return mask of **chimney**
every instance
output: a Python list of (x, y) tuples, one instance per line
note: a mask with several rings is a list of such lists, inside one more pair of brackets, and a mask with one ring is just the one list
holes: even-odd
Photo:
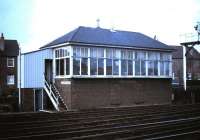
[(3, 33), (1, 33), (0, 42), (0, 51), (4, 51), (5, 45), (5, 43)]
[(97, 28), (100, 28), (100, 19), (99, 18), (96, 20), (97, 24)]

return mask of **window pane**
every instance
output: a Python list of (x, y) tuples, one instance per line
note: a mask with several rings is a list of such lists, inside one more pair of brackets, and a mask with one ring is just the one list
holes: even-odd
[(112, 75), (112, 59), (106, 59), (106, 75)]
[(88, 58), (82, 58), (81, 65), (81, 75), (88, 75)]
[(60, 59), (60, 75), (64, 75), (64, 59)]
[(125, 50), (121, 50), (121, 59), (127, 59), (127, 51)]
[(90, 57), (97, 57), (97, 48), (91, 48), (90, 51)]
[(100, 58), (98, 60), (98, 75), (104, 75), (104, 59)]
[(69, 75), (70, 73), (70, 64), (69, 66), (70, 62), (69, 64), (69, 58), (66, 58), (65, 62), (66, 60), (66, 75)]
[(127, 75), (127, 60), (121, 60), (121, 75)]
[(145, 60), (146, 56), (146, 53), (144, 52), (136, 52), (136, 59), (139, 60)]
[(115, 60), (117, 59), (113, 60), (113, 75), (119, 75), (119, 60)]
[(84, 57), (85, 55), (85, 48), (81, 48), (81, 56)]
[(132, 51), (128, 51), (128, 59), (133, 59), (133, 52)]
[(166, 53), (161, 53), (160, 56), (161, 58), (159, 59), (169, 61), (170, 59), (170, 54)]
[(132, 60), (128, 60), (128, 75), (133, 75), (133, 61)]
[(7, 66), (10, 67), (14, 67), (14, 58), (7, 58)]
[(73, 74), (76, 75), (80, 75), (80, 58), (74, 58), (73, 61)]
[(93, 75), (97, 75), (97, 59), (95, 58), (91, 58), (90, 61), (90, 74)]
[(80, 48), (81, 50), (81, 56), (84, 57), (88, 57), (88, 48)]
[(73, 47), (73, 55), (75, 56), (80, 57), (80, 48), (79, 47), (75, 47), (74, 49)]
[(153, 68), (154, 70), (154, 65), (153, 61), (148, 61), (148, 75), (152, 76), (153, 74), (154, 76), (154, 71)]
[(112, 58), (113, 56), (112, 51), (114, 50), (110, 49), (106, 49), (106, 58)]
[(164, 62), (162, 61), (160, 61), (160, 75), (164, 76), (162, 75), (164, 75)]
[(169, 76), (169, 71), (170, 63), (169, 62), (165, 62), (165, 75), (168, 76)]
[(135, 63), (135, 75), (140, 75), (140, 60), (136, 60)]
[(141, 63), (141, 75), (146, 75), (146, 64), (144, 60), (142, 60)]
[(7, 78), (7, 84), (10, 85), (14, 85), (15, 83), (15, 79), (14, 75), (8, 75)]
[(59, 74), (59, 68), (60, 64), (59, 63), (59, 59), (56, 59), (56, 73), (57, 77)]
[(69, 56), (70, 54), (69, 50), (67, 49), (65, 49), (65, 56)]
[(158, 75), (158, 61), (156, 61), (158, 60), (154, 61), (154, 75)]
[(138, 75), (146, 75), (146, 53), (144, 52), (136, 52), (135, 54), (136, 58), (135, 67), (135, 74)]
[(158, 62), (156, 61), (149, 61), (148, 66), (148, 75), (152, 76), (157, 75), (158, 75)]
[(103, 58), (104, 56), (104, 49), (100, 48), (98, 48), (98, 55), (96, 55), (100, 58)]
[(113, 58), (118, 58), (119, 60), (120, 56), (120, 50), (116, 49), (114, 49), (113, 52)]

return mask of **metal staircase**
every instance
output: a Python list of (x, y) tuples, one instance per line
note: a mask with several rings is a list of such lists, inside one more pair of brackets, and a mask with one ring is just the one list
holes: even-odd
[(54, 84), (47, 81), (45, 77), (44, 91), (45, 90), (54, 107), (57, 111), (62, 111), (60, 110), (64, 111), (62, 110), (68, 110), (68, 108), (64, 101), (64, 100), (60, 94), (58, 90)]

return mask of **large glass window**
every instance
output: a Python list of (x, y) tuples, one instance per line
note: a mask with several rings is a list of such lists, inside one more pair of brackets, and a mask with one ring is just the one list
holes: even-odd
[(133, 61), (132, 60), (128, 60), (128, 75), (133, 75)]
[(127, 60), (122, 59), (121, 62), (121, 75), (127, 75), (127, 72), (128, 70), (127, 67), (128, 69), (127, 65), (128, 67)]
[(106, 75), (112, 75), (112, 71), (113, 69), (112, 70), (113, 65), (112, 62), (113, 54), (113, 50), (111, 49), (106, 49)]
[(88, 48), (82, 47), (74, 47), (73, 50), (73, 74), (76, 75), (88, 75)]
[(112, 75), (112, 59), (106, 59), (106, 75)]
[(126, 75), (128, 74), (128, 64), (127, 55), (127, 51), (126, 50), (122, 50), (121, 53), (121, 75), (125, 76)]
[(67, 58), (65, 60), (66, 71), (66, 75), (69, 75), (70, 73), (70, 60), (71, 59)]
[(118, 59), (114, 59), (113, 62), (113, 75), (119, 75), (119, 60)]
[(113, 75), (119, 75), (119, 64), (120, 54), (120, 50), (118, 49), (113, 49)]
[(59, 76), (59, 75), (62, 76), (64, 75), (64, 59), (56, 59), (56, 75)]
[(145, 76), (146, 74), (146, 53), (141, 51), (139, 51), (135, 53), (136, 60), (135, 61), (135, 75), (140, 75)]
[(122, 50), (121, 53), (121, 74), (122, 76), (133, 75), (133, 51), (129, 50)]
[(153, 52), (148, 52), (148, 75), (150, 76), (154, 76), (158, 75), (158, 62), (160, 55), (159, 57), (159, 53)]
[(102, 48), (90, 48), (90, 74), (93, 75), (104, 75), (104, 49)]
[(106, 48), (90, 47), (92, 48), (84, 47), (73, 47), (73, 54), (71, 57), (74, 60), (70, 61), (70, 53), (69, 49), (63, 48), (55, 49), (55, 68), (56, 76), (61, 76), (70, 75), (70, 62), (74, 62), (71, 65), (73, 65), (73, 75), (82, 75), (86, 76), (90, 74), (92, 76), (108, 76), (112, 75), (117, 76), (154, 76), (158, 76), (158, 74), (162, 76), (169, 76), (171, 72), (171, 53), (164, 53), (149, 51), (136, 51), (129, 49)]
[(80, 75), (80, 58), (74, 58), (73, 61), (73, 74), (76, 75)]
[(95, 58), (90, 58), (90, 74), (93, 75), (97, 75), (97, 59)]
[(70, 51), (69, 49), (71, 48), (67, 47), (66, 48), (62, 48), (58, 49), (55, 50), (55, 59), (56, 57), (55, 63), (56, 69), (55, 67), (56, 76), (60, 76), (69, 75), (70, 73), (70, 61), (69, 63), (70, 57)]
[(81, 75), (88, 75), (88, 58), (82, 58), (81, 61)]
[(58, 76), (60, 72), (59, 71), (60, 67), (59, 69), (60, 65), (59, 61), (60, 63), (59, 59), (56, 59), (56, 76)]
[(171, 61), (170, 54), (166, 53), (161, 53), (160, 56), (160, 75), (163, 76), (169, 76), (170, 74), (170, 69)]
[(104, 59), (102, 58), (98, 58), (98, 75), (104, 75)]
[(104, 75), (104, 49), (102, 48), (98, 48), (97, 57), (98, 55), (98, 75)]
[(90, 74), (93, 75), (97, 75), (97, 48), (90, 48)]
[(64, 59), (60, 59), (60, 73), (58, 74), (63, 75), (64, 75)]

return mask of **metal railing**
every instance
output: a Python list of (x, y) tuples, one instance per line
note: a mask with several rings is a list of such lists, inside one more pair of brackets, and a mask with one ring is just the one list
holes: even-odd
[(60, 111), (59, 106), (60, 106), (60, 102), (62, 102), (62, 105), (63, 103), (65, 109), (68, 110), (68, 108), (64, 101), (64, 100), (60, 94), (59, 91), (55, 85), (49, 81), (48, 80), (44, 74), (44, 88), (53, 104), (53, 105), (57, 111)]
[(48, 83), (46, 79), (45, 80), (44, 88), (52, 103), (56, 110), (59, 111), (59, 106), (58, 108), (59, 104), (58, 97), (55, 93), (54, 91), (53, 93), (52, 86), (52, 85)]

